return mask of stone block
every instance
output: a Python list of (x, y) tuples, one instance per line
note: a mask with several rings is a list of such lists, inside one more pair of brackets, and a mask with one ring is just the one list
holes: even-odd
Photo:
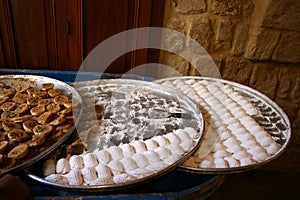
[(161, 70), (160, 71), (160, 77), (171, 77), (177, 75), (188, 75), (189, 73), (189, 62), (186, 61), (186, 60), (179, 56), (175, 54), (171, 54), (167, 53), (169, 54), (164, 55), (164, 59), (162, 64), (165, 65), (169, 66), (170, 67), (165, 67)]
[(248, 0), (246, 0), (243, 5), (243, 10), (242, 8), (243, 16), (248, 17), (250, 17), (252, 14), (254, 10), (254, 5), (252, 1)]
[(225, 65), (222, 70), (222, 78), (228, 80), (240, 83), (244, 85), (249, 85), (249, 80), (252, 73), (253, 68), (253, 64), (248, 61), (244, 59), (242, 59), (235, 57), (231, 57), (233, 58), (228, 58), (225, 63)]
[(207, 7), (206, 5), (206, 1), (204, 0), (174, 0), (175, 4), (176, 3), (175, 7), (177, 12), (183, 14), (197, 14), (206, 12)]
[(241, 6), (243, 2), (243, 0), (212, 0), (212, 7), (211, 9), (213, 14), (223, 16), (229, 15), (230, 16), (235, 16), (240, 14), (241, 12)]
[(191, 67), (192, 65), (192, 72), (190, 69), (190, 73), (194, 75), (200, 75), (206, 77), (210, 77), (221, 78), (221, 74), (218, 67), (215, 62), (210, 55), (200, 55), (202, 56), (198, 56), (192, 60)]
[(252, 60), (266, 60), (270, 59), (273, 51), (275, 47), (280, 36), (280, 32), (264, 29), (259, 29), (252, 32), (249, 36), (249, 40), (245, 53), (245, 57)]
[(300, 77), (298, 76), (295, 80), (295, 82), (292, 89), (291, 90), (291, 96), (292, 100), (298, 103), (300, 103)]
[(291, 32), (287, 32), (289, 33), (282, 34), (273, 54), (272, 59), (276, 61), (282, 62), (299, 63), (300, 61), (300, 33)]
[(222, 51), (227, 50), (231, 48), (231, 46), (234, 30), (234, 25), (231, 20), (227, 19), (221, 19), (217, 21), (217, 28), (216, 33), (215, 44), (214, 46), (216, 51)]
[[(210, 44), (210, 40), (213, 32), (212, 29), (211, 22), (210, 18), (204, 17), (193, 17), (195, 18), (191, 18), (190, 23), (189, 32), (189, 36), (193, 39), (197, 41), (206, 51), (208, 51)], [(194, 48), (188, 44), (188, 47)]]
[(276, 92), (276, 98), (281, 99), (287, 99), (290, 101), (294, 102), (298, 102), (300, 103), (299, 93), (300, 93), (300, 84), (300, 79), (299, 81), (300, 73), (300, 68), (296, 66), (293, 66), (290, 65), (286, 66), (279, 66), (278, 86)]
[(172, 18), (168, 20), (166, 24), (166, 28), (167, 28), (180, 32), (185, 34), (186, 33), (185, 28), (185, 26), (186, 24), (184, 20), (177, 18)]
[(300, 29), (300, 20), (299, 22), (300, 16), (300, 1), (298, 0), (278, 0), (274, 1), (270, 1), (269, 5), (266, 12), (262, 22), (263, 27), (269, 27), (281, 29), (294, 30), (299, 31)]
[(235, 36), (233, 40), (231, 54), (235, 56), (240, 56), (244, 53), (247, 41), (248, 41), (249, 25), (243, 24), (238, 24), (235, 31)]
[(161, 41), (162, 39), (162, 44), (164, 49), (168, 50), (169, 52), (176, 53), (182, 52), (185, 47), (186, 39), (187, 38), (186, 35), (183, 34), (175, 31), (169, 30), (167, 30), (162, 36)]
[(278, 68), (272, 65), (266, 64), (256, 64), (254, 67), (254, 68), (250, 81), (249, 86), (259, 91), (267, 96), (272, 99), (275, 97), (275, 93), (277, 85), (278, 79)]

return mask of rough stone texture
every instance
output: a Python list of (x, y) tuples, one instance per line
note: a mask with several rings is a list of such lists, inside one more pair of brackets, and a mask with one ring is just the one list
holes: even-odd
[(278, 76), (278, 68), (272, 65), (260, 64), (256, 64), (254, 68), (250, 82), (249, 86), (261, 92), (266, 95), (270, 98), (273, 99), (275, 95), (275, 91), (277, 86)]
[(277, 61), (282, 62), (299, 63), (300, 61), (300, 33), (288, 32), (289, 33), (282, 34), (282, 36), (280, 38), (278, 45), (277, 45), (273, 54), (272, 59)]
[(293, 74), (289, 73), (289, 67), (283, 66), (281, 67), (280, 67), (278, 75), (278, 86), (276, 91), (276, 95), (275, 98), (278, 99), (283, 99), (281, 100), (288, 98), (290, 90), (292, 86), (292, 80), (291, 78)]
[(294, 128), (298, 127), (298, 129), (300, 125), (298, 122), (298, 124), (296, 123), (297, 119), (300, 119), (300, 114), (298, 117), (297, 115), (299, 108), (299, 106), (297, 104), (287, 103), (288, 102), (284, 99), (275, 99), (274, 101), (280, 106), (288, 117), (290, 121), (291, 126)]
[(251, 2), (253, 1), (247, 0), (244, 2), (242, 13), (243, 11), (243, 15), (247, 17), (250, 17), (254, 10), (254, 4)]
[(235, 16), (239, 14), (240, 14), (241, 10), (241, 6), (243, 2), (243, 0), (212, 0), (212, 13), (218, 15), (222, 16), (226, 15)]
[(212, 77), (221, 78), (221, 74), (218, 67), (212, 58), (208, 55), (202, 55), (204, 56), (199, 56), (193, 60), (192, 61), (192, 71), (189, 72), (191, 72), (195, 75), (199, 75), (207, 77)]
[(247, 48), (246, 47), (245, 57), (250, 59), (253, 60), (266, 60), (270, 59), (273, 51), (276, 45), (280, 35), (280, 32), (268, 30), (266, 29), (258, 29), (260, 30), (256, 30), (254, 34), (250, 35), (250, 37), (249, 42)]
[(278, 0), (274, 1), (274, 0), (269, 4), (269, 6), (263, 20), (262, 25), (266, 27), (270, 27), (274, 28), (291, 30), (295, 30), (299, 31), (300, 29), (300, 1), (298, 0)]
[(278, 86), (276, 92), (276, 98), (281, 99), (285, 99), (295, 103), (300, 103), (299, 95), (300, 91), (299, 79), (300, 75), (300, 68), (296, 66), (281, 66), (279, 70), (278, 82)]
[(232, 49), (231, 54), (235, 56), (240, 56), (244, 53), (246, 45), (248, 38), (249, 26), (245, 24), (240, 24), (236, 27), (235, 36), (235, 37), (232, 44)]
[(204, 0), (174, 0), (174, 1), (176, 4), (176, 10), (178, 13), (185, 14), (197, 14), (205, 12), (207, 7), (206, 5), (206, 1)]
[(234, 25), (231, 20), (227, 19), (222, 19), (217, 21), (217, 26), (215, 42), (215, 50), (218, 51), (222, 51), (227, 50), (231, 48), (231, 46), (234, 30)]
[(210, 18), (204, 17), (196, 17), (192, 18), (190, 22), (191, 22), (189, 29), (189, 36), (198, 42), (204, 49), (208, 51), (210, 44), (210, 39), (213, 32), (212, 31), (211, 22)]
[(244, 59), (232, 58), (230, 58), (226, 60), (225, 66), (222, 70), (222, 78), (228, 80), (240, 83), (244, 85), (249, 85), (249, 77), (251, 76), (253, 68), (252, 64), (248, 61)]
[(291, 98), (298, 103), (300, 103), (300, 77), (298, 76), (295, 81), (295, 83), (291, 91)]
[(185, 26), (186, 24), (184, 20), (177, 18), (172, 18), (168, 20), (166, 24), (166, 28), (167, 28), (180, 32), (185, 34)]
[(159, 74), (161, 79), (162, 75), (164, 77), (169, 77), (177, 75), (188, 75), (189, 71), (189, 64), (186, 60), (179, 56), (174, 54), (167, 54), (166, 59), (165, 59), (163, 64), (168, 66), (171, 68), (165, 68), (159, 71), (161, 72)]
[(174, 31), (167, 30), (167, 31), (162, 37), (162, 44), (164, 48), (173, 53), (177, 53), (182, 52), (185, 46), (186, 41), (186, 36), (178, 32), (174, 32)]

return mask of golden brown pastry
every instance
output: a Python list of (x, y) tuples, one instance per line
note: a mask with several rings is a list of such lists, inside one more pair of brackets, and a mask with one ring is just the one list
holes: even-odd
[(28, 96), (27, 103), (28, 105), (33, 106), (37, 106), (39, 101), (42, 99), (40, 96), (35, 97), (31, 96)]
[(30, 113), (35, 116), (36, 116), (40, 115), (46, 111), (45, 106), (39, 105), (37, 106), (36, 106), (30, 109)]
[(0, 99), (0, 105), (1, 105), (6, 102), (9, 98), (10, 97), (4, 97)]
[(43, 113), (37, 118), (37, 122), (41, 124), (45, 124), (49, 122), (51, 120), (52, 114), (52, 113), (48, 111)]
[(9, 147), (9, 142), (7, 141), (1, 141), (0, 144), (0, 152), (1, 154), (5, 152)]
[(20, 103), (25, 103), (26, 102), (28, 98), (28, 94), (22, 93), (17, 92), (12, 99), (14, 102), (18, 103), (22, 104)]
[(8, 157), (14, 159), (21, 159), (25, 157), (27, 155), (28, 151), (28, 145), (26, 144), (21, 144), (19, 145), (14, 148), (8, 153)]
[(28, 114), (29, 115), (24, 115), (12, 118), (13, 123), (14, 122), (18, 122), (17, 123), (19, 122), (23, 122), (29, 120), (32, 116)]
[(63, 104), (69, 101), (69, 98), (67, 96), (63, 95), (58, 95), (54, 97), (54, 102), (60, 105), (65, 105)]
[(13, 142), (21, 142), (27, 139), (28, 137), (28, 136), (27, 132), (21, 129), (12, 129), (12, 130), (8, 132), (8, 138)]
[(4, 141), (6, 138), (5, 139), (5, 134), (2, 132), (0, 132), (0, 141)]
[(55, 103), (52, 103), (50, 104), (46, 107), (47, 111), (48, 111), (55, 114), (59, 112), (61, 109), (60, 105)]
[(3, 121), (2, 123), (3, 129), (7, 132), (11, 131), (13, 129), (21, 129), (21, 125), (15, 122), (11, 121)]
[(53, 89), (54, 85), (53, 83), (45, 83), (43, 84), (42, 85), (42, 90), (48, 90)]
[(26, 113), (29, 109), (30, 108), (28, 104), (27, 103), (23, 103), (21, 104), (20, 104), (16, 107), (14, 111), (17, 113), (21, 114)]
[(63, 117), (57, 117), (57, 118), (50, 122), (49, 124), (55, 126), (62, 124), (67, 120)]
[(6, 88), (6, 84), (4, 82), (0, 82), (0, 88)]
[(4, 103), (0, 106), (0, 108), (1, 110), (6, 111), (11, 111), (15, 109), (17, 105), (15, 102), (6, 102)]
[(2, 121), (6, 121), (7, 120), (12, 121), (12, 119), (19, 116), (19, 113), (18, 113), (14, 111), (4, 111), (1, 115), (1, 117)]
[(16, 88), (17, 93), (18, 92), (22, 92), (21, 93), (25, 92), (29, 89), (30, 89), (31, 86), (28, 84), (24, 84), (19, 86)]
[(33, 133), (37, 135), (43, 134), (47, 136), (53, 129), (54, 128), (50, 125), (46, 124), (42, 125), (36, 125), (33, 129)]
[(9, 97), (14, 95), (15, 93), (15, 89), (13, 88), (9, 88), (11, 89), (4, 89), (0, 90), (0, 98)]
[(38, 105), (46, 106), (50, 104), (51, 102), (52, 104), (52, 100), (48, 98), (44, 99), (43, 99), (38, 102)]
[(28, 145), (30, 147), (38, 147), (44, 143), (45, 141), (45, 136), (44, 134), (40, 134), (38, 135), (33, 135), (31, 140), (29, 140)]
[(52, 97), (54, 97), (63, 93), (62, 92), (60, 89), (50, 89), (48, 92), (48, 94)]
[(28, 120), (24, 122), (23, 123), (22, 125), (25, 131), (31, 133), (33, 132), (33, 128), (37, 125), (38, 125), (38, 122), (35, 120), (31, 119), (29, 120)]

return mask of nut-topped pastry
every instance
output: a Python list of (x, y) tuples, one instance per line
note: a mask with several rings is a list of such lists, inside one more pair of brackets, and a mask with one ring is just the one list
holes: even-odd
[[(64, 90), (56, 88), (55, 87), (54, 83), (41, 83), (37, 80), (40, 86), (30, 79), (23, 78), (15, 79), (9, 77), (2, 80), (8, 81), (0, 85), (0, 111), (1, 115), (0, 124), (0, 152), (1, 156), (0, 169), (0, 174), (4, 171), (30, 160), (30, 158), (41, 155), (43, 151), (47, 150), (52, 144), (54, 144), (71, 129), (69, 126), (73, 127), (75, 121), (71, 120), (73, 113), (65, 111), (63, 110), (72, 110), (73, 106), (64, 106), (63, 104), (69, 101), (71, 101), (68, 96), (64, 95)], [(60, 95), (62, 96), (55, 99), (60, 99), (60, 104), (55, 103), (54, 97)], [(57, 115), (59, 111), (64, 111), (65, 115)], [(62, 130), (57, 130), (60, 126)]]

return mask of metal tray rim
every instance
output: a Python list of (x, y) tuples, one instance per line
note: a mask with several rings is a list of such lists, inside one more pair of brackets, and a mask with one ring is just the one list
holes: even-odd
[(285, 135), (287, 139), (278, 152), (271, 157), (266, 160), (265, 161), (250, 165), (238, 167), (224, 168), (194, 168), (183, 166), (179, 166), (178, 170), (194, 173), (203, 174), (228, 174), (248, 171), (249, 170), (254, 169), (266, 164), (282, 155), (288, 146), (290, 142), (291, 135), (291, 131), (290, 122), (288, 117), (282, 109), (272, 100), (264, 94), (254, 89), (236, 82), (231, 81), (218, 78), (207, 77), (193, 76), (181, 76), (177, 77), (172, 77), (160, 79), (153, 81), (159, 84), (166, 81), (179, 80), (177, 79), (184, 80), (182, 79), (195, 80), (202, 80), (218, 82), (230, 85), (236, 88), (245, 90), (253, 95), (257, 95), (258, 97), (266, 102), (270, 102), (270, 106), (276, 110), (283, 118), (287, 126), (286, 135)]

